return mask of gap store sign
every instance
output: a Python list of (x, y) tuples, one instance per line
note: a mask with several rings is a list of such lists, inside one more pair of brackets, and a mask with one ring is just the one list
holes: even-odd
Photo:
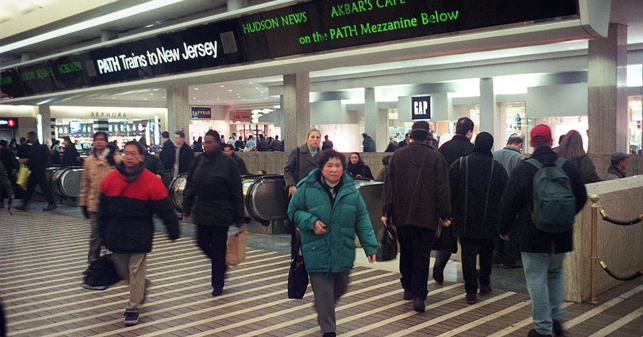
[(415, 38), (438, 37), (471, 30), (508, 28), (543, 22), (579, 19), (578, 0), (457, 0), (313, 0), (286, 7), (197, 26), (136, 41), (128, 42), (19, 67), (0, 70), (0, 96), (3, 100), (41, 94), (138, 80), (266, 60), (386, 43)]
[(432, 118), (431, 109), (431, 96), (424, 96), (420, 97), (411, 97), (412, 109), (412, 120), (429, 120)]

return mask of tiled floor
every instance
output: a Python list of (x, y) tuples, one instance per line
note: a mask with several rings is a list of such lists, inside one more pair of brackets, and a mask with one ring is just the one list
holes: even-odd
[[(123, 310), (127, 297), (127, 285), (117, 284), (104, 291), (83, 290), (81, 273), (86, 267), (88, 222), (76, 216), (77, 210), (64, 206), (50, 213), (44, 213), (35, 205), (29, 212), (14, 211), (13, 217), (4, 209), (0, 209), (0, 296), (3, 302), (10, 336), (320, 336), (310, 288), (302, 300), (287, 300), (286, 285), (289, 260), (282, 249), (269, 249), (270, 241), (251, 233), (250, 245), (247, 259), (240, 266), (229, 269), (223, 296), (213, 298), (210, 293), (210, 265), (189, 236), (171, 244), (160, 231), (156, 234), (153, 252), (148, 255), (148, 276), (153, 282), (138, 325), (129, 328), (123, 325)], [(352, 273), (349, 290), (337, 305), (338, 336), (525, 336), (533, 326), (528, 295), (496, 288), (491, 295), (482, 297), (476, 305), (467, 305), (463, 298), (463, 284), (448, 281), (442, 286), (430, 282), (426, 313), (413, 312), (410, 301), (403, 301), (394, 261), (387, 267), (373, 268), (359, 263)], [(626, 283), (600, 296), (601, 305), (566, 303), (568, 336), (643, 336), (643, 278)]]

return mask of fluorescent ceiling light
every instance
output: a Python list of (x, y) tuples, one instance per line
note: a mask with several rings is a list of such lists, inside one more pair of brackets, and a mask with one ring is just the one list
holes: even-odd
[(122, 19), (128, 17), (177, 3), (184, 0), (153, 0), (148, 2), (128, 8), (112, 13), (96, 18), (55, 30), (50, 32), (13, 43), (0, 47), (0, 53), (4, 53), (13, 50), (66, 35), (79, 31)]

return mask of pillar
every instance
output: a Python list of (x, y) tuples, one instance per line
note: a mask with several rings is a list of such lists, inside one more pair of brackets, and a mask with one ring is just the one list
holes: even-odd
[(168, 88), (167, 91), (168, 126), (168, 131), (172, 134), (176, 131), (180, 130), (185, 132), (187, 140), (189, 133), (189, 125), (191, 114), (189, 102), (188, 87), (181, 87), (179, 88)]
[(386, 109), (380, 110), (377, 107), (377, 103), (374, 88), (365, 88), (364, 92), (365, 98), (364, 112), (365, 124), (365, 132), (375, 140), (377, 152), (384, 152), (384, 151), (388, 145), (388, 112)]
[(118, 32), (114, 31), (106, 30), (102, 30), (101, 33), (101, 42), (105, 42), (117, 39), (118, 37)]
[(502, 115), (496, 107), (496, 99), (494, 89), (494, 82), (493, 78), (480, 78), (480, 100), (479, 105), (480, 109), (479, 128), (479, 132), (489, 132), (494, 138), (494, 150), (502, 149), (506, 141), (504, 134), (501, 130), (505, 123), (500, 121)]
[(282, 131), (284, 143), (284, 148), (285, 152), (289, 152), (298, 146), (304, 143), (310, 127), (310, 100), (309, 73), (285, 74), (284, 79), (283, 101), (284, 127)]
[(38, 128), (39, 131), (42, 130), (42, 135), (37, 131), (39, 140), (41, 144), (51, 145), (52, 132), (51, 113), (50, 105), (48, 104), (38, 105), (38, 114), (41, 116), (42, 128)]
[(228, 0), (227, 3), (227, 10), (230, 11), (241, 9), (247, 6), (247, 0)]
[(619, 24), (609, 24), (608, 38), (600, 38), (589, 41), (588, 52), (588, 90), (589, 152), (596, 155), (605, 154), (610, 154), (616, 151), (629, 152), (627, 100), (627, 89), (626, 85), (627, 75), (627, 26)]

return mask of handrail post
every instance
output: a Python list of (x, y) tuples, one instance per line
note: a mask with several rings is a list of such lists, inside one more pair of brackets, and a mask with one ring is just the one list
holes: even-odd
[(594, 304), (598, 304), (597, 293), (597, 269), (598, 265), (597, 246), (597, 238), (598, 234), (597, 231), (598, 223), (599, 205), (598, 207), (599, 195), (594, 194), (589, 197), (592, 203), (591, 208), (591, 257), (590, 255), (591, 263), (591, 292), (590, 303)]

